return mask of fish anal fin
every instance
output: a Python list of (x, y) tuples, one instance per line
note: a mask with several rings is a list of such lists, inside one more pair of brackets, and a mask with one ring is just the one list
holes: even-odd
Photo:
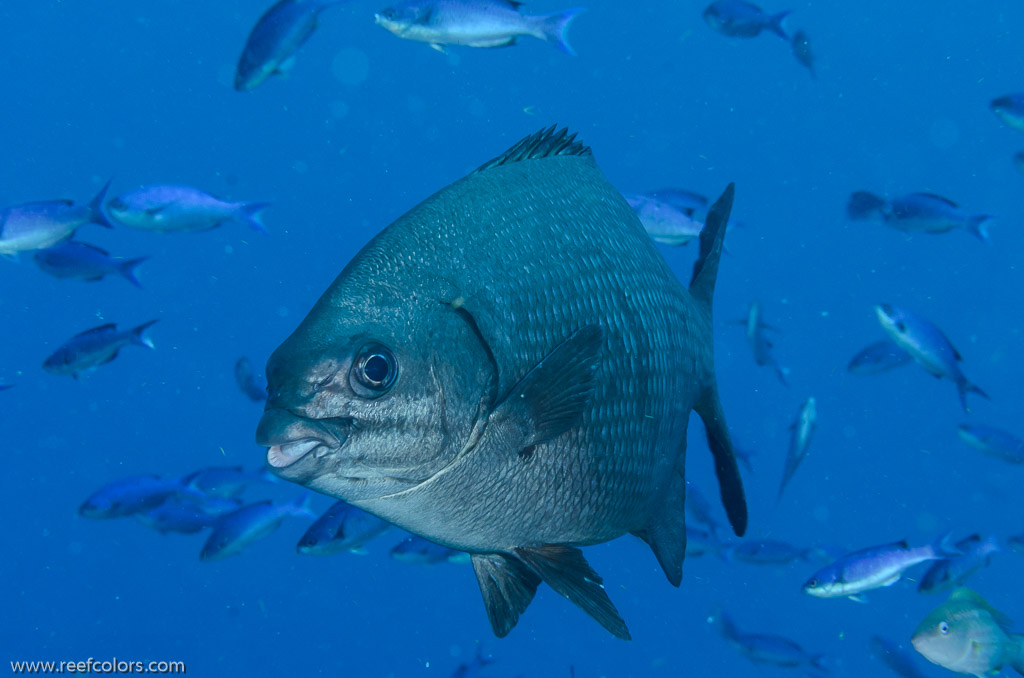
[(701, 304), (710, 309), (727, 226), (733, 202), (735, 190), (734, 184), (730, 183), (717, 201), (710, 208), (700, 235), (700, 253), (694, 269), (689, 288), (691, 295)]
[(516, 625), (520, 616), (530, 604), (541, 581), (540, 577), (514, 557), (502, 554), (472, 554), (471, 560), (481, 592), (486, 611), (496, 637), (505, 637)]
[(682, 578), (682, 566), (685, 556), (687, 539), (685, 521), (685, 480), (681, 473), (677, 472), (673, 475), (660, 512), (656, 514), (651, 524), (643, 530), (633, 532), (650, 546), (670, 583), (674, 586), (680, 586)]
[(575, 604), (618, 638), (625, 640), (631, 639), (627, 626), (608, 596), (603, 586), (603, 580), (589, 565), (578, 548), (565, 545), (544, 545), (535, 547), (520, 547), (515, 549), (515, 554), (535, 573), (554, 590)]
[(604, 332), (599, 325), (587, 325), (577, 331), (559, 345), (524, 376), (494, 410), (488, 428), (493, 426), (496, 434), (506, 440), (516, 453), (527, 447), (553, 439), (571, 428), (581, 416), (591, 394), (603, 344)]
[(737, 536), (742, 536), (746, 530), (748, 518), (747, 507), (743, 485), (731, 439), (725, 420), (716, 386), (707, 389), (694, 408), (704, 423), (708, 442), (714, 461), (722, 502), (734, 531)]

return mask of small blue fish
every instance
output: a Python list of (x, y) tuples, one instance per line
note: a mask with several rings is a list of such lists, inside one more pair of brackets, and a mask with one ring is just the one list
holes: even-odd
[(103, 202), (110, 183), (109, 180), (89, 204), (76, 206), (71, 200), (53, 200), (27, 203), (0, 209), (0, 256), (14, 258), (19, 252), (45, 249), (70, 238), (79, 227), (91, 223), (110, 228), (112, 227), (103, 208)]
[(103, 249), (78, 241), (69, 240), (36, 252), (33, 256), (36, 265), (47, 274), (59, 278), (72, 278), (87, 281), (98, 281), (110, 274), (120, 275), (137, 287), (141, 286), (135, 274), (135, 268), (149, 257), (143, 257), (127, 260), (113, 258)]
[(677, 246), (685, 245), (695, 238), (699, 237), (703, 224), (695, 220), (683, 211), (668, 203), (644, 194), (622, 194), (634, 211), (652, 240), (663, 244)]
[(789, 668), (802, 668), (812, 672), (815, 676), (824, 674), (828, 671), (822, 664), (824, 655), (808, 653), (799, 644), (781, 635), (741, 632), (723, 610), (717, 610), (708, 620), (715, 625), (718, 632), (730, 646), (753, 662)]
[(811, 549), (804, 549), (776, 540), (767, 539), (756, 541), (745, 541), (730, 545), (724, 548), (722, 552), (723, 558), (730, 563), (736, 561), (758, 565), (785, 565), (800, 561), (807, 561), (811, 553)]
[(277, 478), (264, 467), (254, 470), (247, 470), (240, 466), (205, 467), (183, 477), (182, 482), (194, 488), (205, 495), (214, 497), (233, 498), (240, 496), (248, 486), (257, 483), (278, 483)]
[(804, 30), (798, 30), (794, 35), (791, 42), (793, 53), (798, 62), (802, 65), (807, 68), (811, 75), (812, 79), (816, 79), (815, 64), (815, 59), (809, 43), (809, 38)]
[(949, 534), (929, 544), (921, 547), (912, 548), (904, 541), (864, 549), (845, 555), (816, 573), (803, 584), (803, 591), (812, 596), (822, 598), (848, 597), (862, 602), (861, 593), (874, 589), (891, 586), (900, 580), (904, 571), (918, 564), (963, 555), (949, 541)]
[(789, 42), (789, 38), (783, 26), (784, 21), (791, 11), (785, 11), (772, 15), (765, 12), (758, 6), (744, 0), (718, 0), (713, 2), (704, 10), (703, 17), (706, 23), (713, 29), (729, 37), (752, 38), (757, 36), (764, 30), (769, 30)]
[(525, 15), (520, 12), (521, 3), (514, 0), (407, 0), (380, 11), (375, 17), (376, 23), (401, 38), (425, 42), (442, 52), (446, 43), (474, 47), (502, 47), (514, 45), (520, 37), (531, 36), (551, 43), (569, 55), (576, 55), (566, 38), (569, 25), (584, 8), (576, 8), (549, 15)]
[(106, 207), (107, 213), (117, 222), (129, 227), (161, 233), (182, 232), (195, 232), (208, 230), (229, 222), (243, 223), (258, 232), (267, 233), (259, 218), (259, 213), (271, 205), (266, 202), (233, 202), (225, 201), (194, 187), (173, 185), (149, 185), (121, 195), (111, 200)]
[(912, 356), (890, 340), (883, 340), (874, 343), (861, 350), (852, 358), (847, 366), (847, 370), (853, 374), (866, 375), (880, 374), (913, 361)]
[(990, 108), (1005, 124), (1019, 131), (1024, 132), (1024, 93), (1017, 93), (999, 97), (991, 101)]
[(238, 91), (251, 90), (273, 75), (286, 72), (294, 62), (294, 54), (309, 38), (317, 27), (320, 12), (333, 5), (340, 4), (339, 0), (281, 0), (268, 9), (260, 18), (252, 29), (238, 61), (234, 81), (234, 88)]
[(1005, 431), (988, 426), (977, 424), (961, 424), (958, 428), (958, 436), (969, 445), (984, 454), (1012, 464), (1024, 464), (1024, 441)]
[(773, 369), (783, 385), (788, 386), (788, 377), (790, 370), (780, 365), (772, 353), (773, 345), (765, 332), (773, 328), (763, 322), (759, 300), (755, 300), (749, 303), (747, 318), (744, 323), (746, 330), (746, 338), (758, 366), (767, 366)]
[(390, 557), (404, 563), (418, 565), (433, 565), (446, 562), (460, 564), (470, 563), (470, 554), (448, 548), (414, 535), (410, 535), (390, 550)]
[(50, 373), (60, 375), (70, 375), (75, 378), (83, 372), (114, 360), (122, 348), (131, 345), (143, 346), (153, 350), (154, 344), (143, 332), (158, 320), (153, 320), (126, 331), (118, 330), (116, 324), (105, 324), (76, 335), (50, 355), (43, 364), (43, 369)]
[(155, 475), (139, 475), (117, 480), (103, 487), (87, 499), (78, 510), (80, 516), (96, 519), (107, 519), (127, 516), (156, 508), (171, 496), (188, 495), (202, 499), (200, 494), (177, 479), (160, 477)]
[(995, 218), (991, 215), (969, 213), (948, 198), (930, 193), (912, 193), (894, 198), (888, 201), (866, 191), (853, 193), (847, 207), (848, 216), (856, 220), (877, 220), (899, 231), (937, 234), (963, 228), (983, 241), (988, 241), (988, 222)]
[(313, 523), (297, 544), (297, 552), (309, 555), (326, 555), (345, 552), (364, 553), (365, 544), (387, 531), (391, 527), (389, 523), (374, 516), (343, 501), (338, 501)]
[(242, 357), (235, 364), (234, 372), (236, 383), (241, 391), (251, 400), (255, 402), (262, 402), (267, 399), (266, 382), (264, 378), (258, 376), (253, 368), (251, 361), (246, 357)]
[(790, 442), (782, 478), (777, 496), (777, 501), (781, 500), (784, 491), (808, 452), (810, 443), (816, 428), (817, 417), (816, 402), (815, 397), (809, 397), (802, 406), (795, 421), (790, 426)]
[(288, 503), (278, 504), (268, 500), (250, 504), (222, 516), (216, 522), (200, 554), (200, 561), (216, 561), (240, 552), (248, 545), (268, 535), (278, 528), (285, 518), (290, 516), (314, 518), (315, 514), (308, 508), (308, 495), (303, 495)]
[(220, 516), (238, 509), (242, 505), (238, 500), (213, 497), (198, 498), (194, 496), (177, 494), (169, 497), (157, 507), (135, 514), (136, 519), (146, 526), (163, 534), (171, 533), (192, 534), (212, 526)]
[(990, 565), (991, 555), (1002, 551), (994, 535), (984, 539), (980, 535), (974, 534), (954, 544), (956, 549), (962, 553), (958, 556), (934, 562), (921, 578), (917, 591), (923, 593), (936, 593), (962, 585), (973, 574), (984, 566)]
[(870, 640), (870, 648), (875, 657), (895, 673), (906, 678), (927, 678), (917, 666), (914, 658), (897, 643), (878, 636), (873, 636)]
[(875, 307), (876, 314), (883, 329), (893, 342), (905, 351), (922, 367), (930, 374), (938, 378), (948, 378), (956, 384), (960, 400), (964, 410), (968, 411), (966, 396), (970, 391), (988, 399), (985, 392), (966, 378), (960, 368), (962, 357), (942, 331), (934, 324), (901, 308), (886, 303)]

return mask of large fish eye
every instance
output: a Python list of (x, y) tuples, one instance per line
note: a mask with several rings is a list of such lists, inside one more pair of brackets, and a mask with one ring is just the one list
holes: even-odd
[(379, 344), (369, 344), (360, 350), (353, 364), (351, 375), (352, 388), (360, 395), (366, 397), (375, 397), (381, 395), (391, 387), (397, 378), (398, 372), (397, 360), (390, 350)]
[(940, 632), (944, 635), (948, 634), (950, 629), (948, 623), (944, 621), (941, 621), (938, 626)]
[(812, 578), (807, 582), (806, 586), (809, 588), (814, 589), (812, 588), (817, 588), (819, 584), (818, 580), (816, 578)]

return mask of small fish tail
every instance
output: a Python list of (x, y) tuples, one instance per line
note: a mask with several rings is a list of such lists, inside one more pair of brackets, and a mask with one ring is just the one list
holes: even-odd
[(866, 220), (879, 216), (884, 217), (887, 203), (884, 199), (868, 191), (858, 191), (851, 194), (847, 206), (847, 213), (849, 218), (853, 220)]
[(930, 545), (931, 550), (936, 559), (944, 559), (960, 557), (965, 554), (959, 549), (958, 549), (952, 539), (952, 531), (947, 533), (935, 539)]
[(970, 412), (966, 397), (968, 393), (974, 393), (986, 399), (991, 400), (990, 396), (982, 389), (965, 378), (961, 378), (957, 383), (958, 392), (961, 404), (965, 412)]
[(568, 30), (571, 23), (581, 12), (585, 11), (585, 7), (577, 7), (557, 13), (537, 17), (539, 31), (543, 39), (553, 44), (565, 53), (571, 56), (577, 56), (568, 39)]
[(708, 621), (713, 624), (719, 635), (726, 639), (734, 639), (738, 637), (739, 633), (733, 621), (721, 607), (716, 607), (713, 611)]
[(137, 278), (135, 269), (140, 264), (147, 260), (149, 257), (144, 256), (126, 261), (120, 264), (118, 268), (120, 274), (135, 286), (141, 289), (142, 288), (141, 284)]
[(779, 379), (784, 386), (790, 386), (789, 377), (791, 373), (790, 368), (777, 364), (776, 363), (775, 368)]
[(155, 349), (155, 345), (149, 337), (145, 335), (145, 331), (154, 324), (160, 320), (158, 319), (154, 319), (138, 326), (131, 331), (131, 335), (132, 342), (138, 345), (148, 347), (146, 348)]
[(260, 219), (260, 213), (272, 204), (268, 202), (249, 202), (238, 205), (238, 212), (237, 216), (240, 221), (246, 224), (255, 231), (265, 234), (269, 234), (267, 230)]
[(784, 23), (788, 16), (792, 14), (792, 10), (786, 10), (771, 16), (770, 21), (767, 27), (772, 31), (788, 42), (790, 41), (790, 37), (785, 30)]
[(309, 492), (297, 497), (288, 504), (290, 510), (292, 515), (314, 519), (318, 517), (316, 513), (311, 508), (311, 500), (312, 496)]
[(988, 222), (995, 218), (991, 215), (977, 215), (971, 217), (968, 221), (967, 230), (978, 238), (983, 242), (989, 243)]
[(91, 222), (107, 228), (114, 228), (106, 213), (104, 205), (107, 192), (112, 182), (110, 178), (89, 203), (89, 207), (91, 216)]

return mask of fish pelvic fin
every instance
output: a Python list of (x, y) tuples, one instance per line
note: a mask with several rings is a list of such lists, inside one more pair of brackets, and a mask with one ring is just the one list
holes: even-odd
[(525, 565), (560, 595), (567, 598), (619, 639), (631, 640), (627, 626), (608, 596), (603, 585), (603, 580), (589, 565), (578, 548), (565, 545), (544, 545), (535, 547), (520, 547), (515, 549), (515, 553)]
[(131, 331), (131, 337), (132, 343), (152, 349), (155, 349), (155, 346), (150, 338), (145, 335), (145, 330), (160, 320), (158, 319), (154, 319), (138, 326)]
[(966, 397), (968, 393), (974, 393), (990, 400), (990, 396), (982, 389), (965, 378), (961, 378), (956, 383), (961, 404), (965, 412), (970, 412)]
[(689, 288), (691, 295), (710, 312), (712, 304), (713, 293), (723, 246), (726, 229), (734, 198), (734, 184), (730, 183), (721, 196), (710, 209), (700, 235), (700, 250), (699, 257), (695, 265)]
[(704, 423), (708, 442), (714, 461), (722, 502), (734, 531), (737, 536), (742, 536), (746, 531), (748, 519), (747, 505), (742, 480), (717, 390), (717, 386), (713, 385), (707, 389), (694, 408)]
[(237, 219), (248, 226), (253, 230), (263, 234), (268, 234), (267, 230), (260, 219), (260, 213), (272, 204), (268, 202), (251, 202), (240, 204), (237, 211)]
[(520, 616), (530, 604), (542, 579), (516, 558), (503, 554), (491, 554), (472, 554), (471, 561), (481, 592), (486, 611), (494, 633), (499, 638), (507, 636), (517, 623)]
[(587, 8), (579, 7), (553, 14), (535, 17), (540, 38), (558, 47), (563, 53), (576, 57), (576, 53), (568, 41), (568, 29), (573, 20)]
[(687, 539), (685, 521), (685, 496), (686, 486), (683, 474), (677, 470), (673, 475), (661, 509), (656, 515), (648, 527), (633, 533), (642, 539), (650, 546), (670, 583), (674, 586), (680, 586), (682, 578), (682, 566), (685, 558)]
[(604, 332), (600, 326), (592, 324), (579, 329), (544, 358), (517, 383), (492, 413), (490, 424), (515, 452), (557, 437), (576, 424), (589, 399), (603, 344)]

